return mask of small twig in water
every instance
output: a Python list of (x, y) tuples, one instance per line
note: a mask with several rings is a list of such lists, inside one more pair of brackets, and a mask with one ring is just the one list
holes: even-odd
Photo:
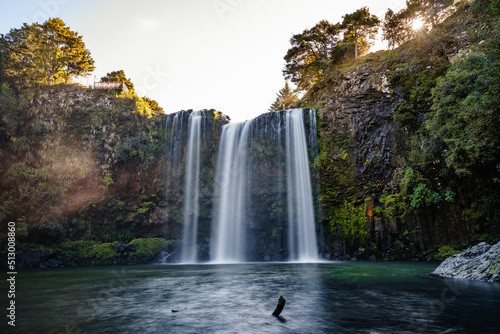
[(175, 312), (180, 312), (178, 311), (186, 310), (186, 308), (181, 308), (183, 309), (173, 309), (170, 311)]

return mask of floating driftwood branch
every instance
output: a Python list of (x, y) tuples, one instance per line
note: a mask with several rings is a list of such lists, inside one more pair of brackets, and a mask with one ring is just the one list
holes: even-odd
[(183, 309), (173, 309), (170, 311), (175, 312), (180, 312), (178, 311), (186, 310), (186, 308), (181, 308)]
[(286, 301), (282, 296), (280, 296), (278, 302), (277, 306), (272, 315), (278, 317), (282, 311), (285, 305)]

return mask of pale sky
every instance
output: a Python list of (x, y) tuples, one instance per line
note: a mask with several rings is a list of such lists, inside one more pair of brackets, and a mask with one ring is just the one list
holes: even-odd
[[(81, 35), (95, 62), (96, 69), (91, 77), (80, 81), (85, 84), (101, 77), (114, 70), (123, 70), (134, 84), (139, 95), (157, 100), (167, 113), (190, 109), (195, 110), (213, 108), (230, 116), (233, 122), (249, 119), (266, 112), (285, 83), (282, 73), (284, 62), (283, 58), (290, 46), (289, 40), (292, 34), (299, 33), (324, 19), (334, 23), (342, 21), (342, 16), (365, 6), (382, 20), (388, 7), (396, 11), (404, 6), (405, 0), (376, 1), (364, 0), (157, 0), (0, 0), (0, 33), (6, 33), (12, 28), (19, 28), (24, 23), (43, 22), (50, 17), (59, 17), (73, 30)], [(384, 48), (384, 44), (377, 42), (376, 49)]]

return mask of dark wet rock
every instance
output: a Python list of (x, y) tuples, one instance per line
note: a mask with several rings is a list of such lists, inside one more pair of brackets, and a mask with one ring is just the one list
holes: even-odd
[(50, 259), (40, 264), (40, 268), (54, 268), (61, 267), (63, 266), (62, 262), (59, 261), (55, 259)]
[(483, 242), (461, 253), (452, 256), (443, 261), (439, 267), (433, 273), (444, 277), (457, 278), (461, 278), (492, 282), (500, 282), (500, 242), (492, 246), (491, 246), (484, 242)]
[(34, 268), (39, 267), (41, 262), (44, 261), (47, 256), (47, 252), (40, 251), (36, 251), (34, 252), (30, 252), (25, 254), (21, 254), (17, 256), (18, 261), (17, 259), (18, 267), (21, 268)]
[[(41, 263), (51, 258), (53, 252), (46, 248), (41, 246), (32, 245), (28, 245), (18, 244), (17, 246), (16, 263), (16, 267), (21, 269), (32, 268), (39, 268)], [(6, 261), (2, 262), (6, 264)]]

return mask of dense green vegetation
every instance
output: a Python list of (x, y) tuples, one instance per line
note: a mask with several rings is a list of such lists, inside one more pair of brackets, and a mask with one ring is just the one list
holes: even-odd
[(475, 168), (484, 168), (491, 163), (495, 164), (499, 153), (500, 137), (497, 126), (500, 120), (500, 108), (498, 103), (500, 96), (500, 59), (499, 55), (500, 41), (488, 41), (487, 49), (468, 52), (455, 58), (445, 75), (439, 78), (435, 88), (432, 93), (432, 116), (426, 125), (426, 130), (435, 134), (440, 141), (433, 145), (447, 147), (443, 155), (447, 167), (460, 176), (473, 174)]
[(31, 265), (38, 266), (37, 258), (42, 258), (46, 259), (42, 265), (46, 267), (52, 267), (90, 265), (132, 264), (145, 263), (160, 259), (162, 255), (162, 251), (168, 251), (171, 246), (175, 247), (176, 242), (172, 241), (168, 241), (162, 238), (139, 238), (134, 239), (127, 243), (117, 241), (109, 242), (102, 242), (91, 240), (78, 240), (74, 241), (68, 240), (48, 246), (43, 246), (31, 244), (21, 244), (17, 246), (19, 250), (18, 255), (19, 260), (24, 259), (24, 261), (19, 261), (20, 266), (28, 267)]

